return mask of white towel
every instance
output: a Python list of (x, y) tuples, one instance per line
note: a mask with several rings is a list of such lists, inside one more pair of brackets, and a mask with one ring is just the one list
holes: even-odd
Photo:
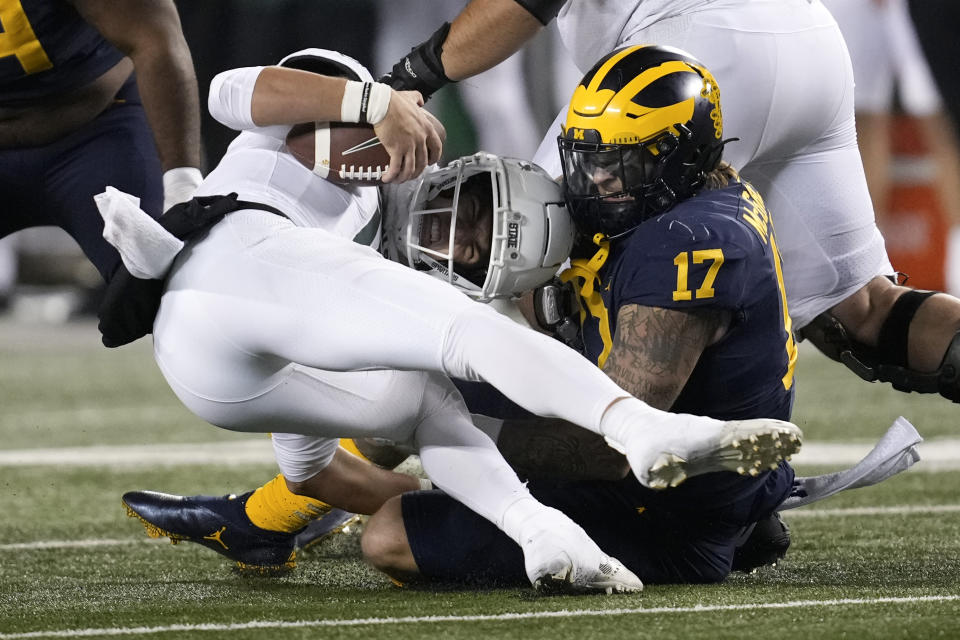
[(796, 477), (792, 494), (781, 505), (778, 510), (788, 510), (813, 503), (833, 495), (841, 491), (874, 485), (912, 466), (920, 457), (916, 447), (923, 439), (909, 421), (902, 417), (898, 417), (877, 444), (860, 462), (847, 470), (811, 477)]
[(105, 192), (94, 196), (95, 202), (104, 221), (103, 237), (118, 250), (124, 264), (132, 276), (143, 279), (163, 279), (177, 254), (182, 250), (184, 243), (166, 230), (154, 219), (139, 208), (139, 198), (107, 186)]

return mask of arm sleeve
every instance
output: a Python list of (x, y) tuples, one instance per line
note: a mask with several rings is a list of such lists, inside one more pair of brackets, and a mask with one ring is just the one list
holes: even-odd
[(210, 85), (208, 100), (208, 109), (212, 117), (222, 124), (235, 130), (252, 130), (258, 128), (252, 118), (251, 107), (253, 91), (260, 72), (265, 68), (261, 66), (239, 68), (223, 72), (214, 77)]
[(545, 26), (556, 17), (566, 0), (516, 0), (517, 3), (525, 9), (539, 21)]

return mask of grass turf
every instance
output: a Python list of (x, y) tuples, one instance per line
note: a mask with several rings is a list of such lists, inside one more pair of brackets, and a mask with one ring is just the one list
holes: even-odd
[[(149, 541), (138, 522), (125, 516), (118, 497), (128, 489), (148, 488), (180, 493), (221, 493), (253, 487), (275, 473), (273, 466), (80, 467), (0, 466), (0, 638), (96, 636), (167, 638), (358, 638), (387, 633), (393, 638), (538, 638), (631, 637), (729, 638), (788, 633), (791, 638), (842, 638), (956, 637), (960, 629), (960, 501), (960, 471), (908, 472), (878, 487), (851, 492), (785, 517), (794, 532), (794, 544), (784, 563), (749, 575), (735, 574), (725, 584), (710, 586), (649, 586), (641, 596), (581, 597), (538, 597), (529, 589), (485, 590), (399, 589), (360, 561), (357, 535), (340, 536), (301, 556), (298, 570), (279, 578), (245, 578), (234, 573), (226, 559), (196, 545)], [(146, 342), (115, 351), (103, 350), (89, 324), (52, 329), (0, 326), (0, 441), (6, 449), (104, 444), (202, 442), (248, 437), (211, 428), (182, 410), (157, 373)], [(910, 396), (858, 381), (839, 366), (805, 349), (801, 356), (796, 419), (811, 441), (875, 440), (897, 415), (906, 415), (926, 437), (957, 437), (954, 405), (935, 397)], [(879, 509), (868, 513), (843, 511), (854, 507)], [(801, 467), (801, 474), (824, 470)], [(901, 507), (929, 509), (912, 513)]]

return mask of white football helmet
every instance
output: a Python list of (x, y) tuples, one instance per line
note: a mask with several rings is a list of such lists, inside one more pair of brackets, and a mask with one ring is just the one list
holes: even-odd
[(329, 76), (344, 77), (351, 80), (367, 82), (375, 81), (368, 69), (358, 61), (351, 57), (336, 51), (317, 48), (308, 48), (290, 54), (281, 59), (277, 66), (293, 68)]
[[(479, 301), (515, 296), (535, 288), (551, 279), (568, 258), (573, 245), (575, 231), (564, 202), (562, 188), (541, 168), (527, 161), (479, 152), (450, 162), (446, 167), (426, 171), (419, 179), (386, 191), (385, 250), (388, 257), (448, 282)], [(470, 178), (479, 174), (488, 175), (493, 209), (491, 251), (488, 264), (479, 267), (467, 268), (454, 263), (454, 243), (461, 186)], [(448, 213), (450, 217), (449, 243), (445, 252), (423, 246), (421, 230), (426, 215)], [(434, 200), (447, 190), (452, 190), (452, 202), (449, 206), (431, 207)]]

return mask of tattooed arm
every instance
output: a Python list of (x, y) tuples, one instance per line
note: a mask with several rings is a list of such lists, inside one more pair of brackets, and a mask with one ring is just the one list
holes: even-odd
[(603, 369), (611, 379), (631, 394), (658, 409), (669, 410), (682, 390), (705, 348), (722, 338), (730, 324), (731, 314), (722, 310), (704, 309), (686, 311), (634, 305), (621, 306), (618, 314), (616, 331), (612, 348)]
[[(718, 340), (726, 333), (731, 317), (729, 312), (714, 310), (698, 310), (684, 311), (634, 305), (620, 308), (612, 349), (603, 368), (609, 377), (634, 396), (659, 409), (668, 410), (681, 392), (705, 348)], [(541, 418), (532, 420), (504, 422), (497, 444), (505, 458), (522, 475), (529, 478), (576, 480), (586, 479), (619, 480), (629, 472), (626, 458), (607, 446), (602, 437), (560, 420)]]
[(614, 481), (622, 479), (629, 471), (626, 458), (608, 446), (602, 437), (563, 420), (547, 418), (505, 421), (497, 441), (497, 445), (504, 457), (520, 476), (526, 479), (537, 479), (575, 481), (588, 479)]

